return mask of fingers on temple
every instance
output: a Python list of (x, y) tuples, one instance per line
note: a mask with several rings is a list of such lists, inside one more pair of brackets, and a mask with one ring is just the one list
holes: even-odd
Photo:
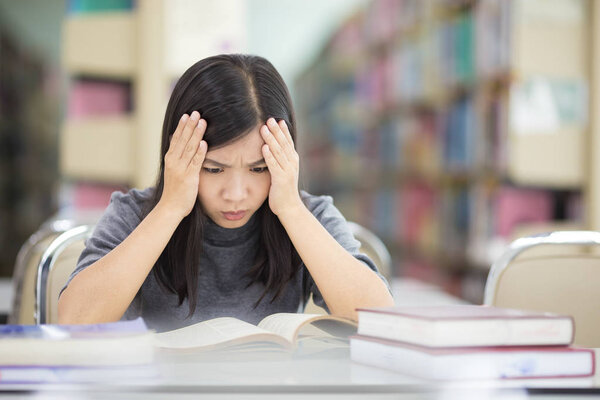
[(282, 119), (283, 120), (280, 120), (278, 124), (279, 124), (280, 128), (283, 132), (289, 144), (293, 147), (294, 147), (294, 142), (286, 122)]
[(269, 118), (267, 122), (267, 125), (275, 138), (281, 147), (283, 148), (287, 142), (285, 135), (280, 126), (275, 120), (274, 118)]
[(262, 150), (263, 156), (270, 172), (271, 173), (277, 173), (281, 172), (282, 168), (278, 161), (271, 150), (271, 148), (268, 144), (264, 144), (266, 145), (263, 145)]
[(199, 170), (205, 158), (207, 151), (207, 144), (203, 139), (200, 143), (196, 152), (192, 158), (189, 167), (195, 170)]
[(174, 151), (175, 155), (180, 158), (182, 157), (188, 145), (188, 143), (193, 136), (193, 132), (198, 125), (200, 118), (199, 112), (193, 111), (187, 120), (175, 142)]
[(280, 144), (276, 138), (272, 128), (268, 125), (266, 125), (261, 128), (262, 136), (269, 148), (270, 152), (280, 163), (286, 161), (287, 161), (287, 157), (286, 157)]
[(206, 121), (200, 118), (200, 120), (193, 130), (180, 158), (184, 161), (186, 166), (188, 165), (199, 151), (199, 147), (206, 129)]
[(182, 132), (189, 118), (189, 114), (183, 114), (178, 122), (177, 126), (175, 130), (171, 135), (170, 140), (170, 148), (174, 147), (176, 142), (180, 139)]
[(283, 148), (289, 160), (297, 159), (299, 158), (297, 152), (295, 151), (294, 144), (291, 134), (285, 121), (283, 119), (278, 122), (279, 126), (284, 135), (286, 142)]

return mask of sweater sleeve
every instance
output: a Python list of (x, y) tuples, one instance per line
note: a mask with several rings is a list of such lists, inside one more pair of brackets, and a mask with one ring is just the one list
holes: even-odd
[[(379, 278), (384, 282), (391, 294), (390, 287), (386, 279), (380, 273), (374, 262), (366, 255), (360, 252), (361, 243), (354, 237), (345, 218), (338, 209), (334, 206), (332, 197), (328, 196), (313, 196), (301, 190), (301, 196), (305, 204), (309, 210), (338, 243), (352, 255), (363, 263), (376, 273)], [(307, 279), (304, 296), (306, 299), (312, 293), (314, 303), (330, 312), (316, 284), (307, 269), (304, 271)]]
[(66, 288), (77, 274), (100, 259), (126, 239), (129, 235), (137, 226), (143, 218), (143, 203), (148, 199), (148, 190), (142, 192), (134, 189), (128, 193), (116, 192), (112, 193), (109, 205), (95, 226), (91, 236), (85, 243), (85, 247), (78, 260), (76, 268), (71, 274), (67, 282), (61, 290), (61, 294)]

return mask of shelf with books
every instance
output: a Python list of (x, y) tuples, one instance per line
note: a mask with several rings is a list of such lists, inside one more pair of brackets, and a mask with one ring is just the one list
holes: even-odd
[[(586, 60), (580, 45), (568, 47), (581, 38), (584, 20), (557, 21), (519, 0), (437, 1), (372, 2), (362, 13), (352, 17), (335, 33), (318, 58), (297, 81), (299, 117), (307, 178), (310, 191), (331, 193), (349, 218), (360, 222), (378, 234), (390, 248), (402, 275), (404, 263), (438, 263), (445, 269), (465, 271), (465, 281), (482, 274), (516, 234), (529, 226), (585, 225), (582, 199), (585, 125), (580, 113), (585, 106), (582, 96), (588, 78), (582, 67)], [(546, 65), (547, 54), (537, 60), (532, 47), (541, 33), (553, 31), (557, 23), (563, 36), (556, 49), (572, 56), (574, 65), (558, 70)], [(531, 103), (537, 80), (544, 93), (550, 93), (553, 110), (560, 115), (543, 130), (543, 113)], [(535, 126), (523, 125), (517, 104), (531, 111)], [(436, 246), (420, 247), (405, 232), (417, 232)], [(586, 1), (574, 1), (571, 17), (578, 18), (585, 13)], [(418, 197), (419, 188), (430, 188), (430, 199)], [(573, 107), (557, 104), (566, 98), (573, 100)], [(396, 18), (401, 10), (410, 10), (401, 18)], [(426, 210), (414, 211), (413, 202)], [(560, 147), (566, 153), (558, 157)], [(405, 251), (416, 246), (417, 251)]]
[(60, 140), (60, 168), (63, 179), (61, 187), (62, 210), (72, 210), (74, 216), (80, 211), (107, 207), (112, 190), (126, 190), (134, 184), (135, 174), (133, 158), (136, 133), (134, 82), (137, 75), (137, 44), (138, 16), (132, 1), (101, 2), (89, 0), (74, 0), (69, 2), (63, 24), (62, 35), (62, 65), (68, 75), (68, 85), (66, 115), (61, 127)]
[[(61, 134), (61, 163), (63, 178), (77, 187), (81, 181), (88, 185), (144, 188), (154, 184), (159, 163), (161, 130), (164, 114), (173, 82), (194, 63), (207, 56), (220, 53), (241, 51), (243, 47), (245, 7), (242, 0), (216, 3), (154, 0), (69, 0), (63, 24), (62, 64), (70, 81), (70, 103)], [(212, 15), (215, 22), (207, 21), (198, 25), (197, 15)]]

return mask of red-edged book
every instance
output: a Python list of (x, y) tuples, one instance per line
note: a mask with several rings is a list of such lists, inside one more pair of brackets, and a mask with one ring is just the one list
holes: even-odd
[(594, 350), (564, 346), (499, 347), (439, 348), (431, 348), (387, 340), (356, 335), (350, 338), (351, 359), (355, 362), (386, 369), (421, 378), (435, 380), (467, 380), (545, 378), (573, 378), (593, 376), (595, 371), (595, 357)]
[(414, 307), (394, 307), (358, 309), (358, 335), (387, 339), (434, 348), (457, 347), (508, 346), (564, 346), (572, 343), (574, 336), (574, 322), (571, 316), (545, 312), (520, 310), (478, 305), (450, 305), (446, 306)]

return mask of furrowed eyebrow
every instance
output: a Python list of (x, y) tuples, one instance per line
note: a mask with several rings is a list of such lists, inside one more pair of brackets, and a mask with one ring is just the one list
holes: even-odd
[[(206, 162), (213, 164), (218, 167), (223, 168), (230, 167), (230, 165), (228, 165), (209, 159), (205, 159), (205, 163)], [(247, 167), (253, 167), (264, 164), (265, 162), (264, 158), (260, 158), (262, 159), (247, 164)]]

